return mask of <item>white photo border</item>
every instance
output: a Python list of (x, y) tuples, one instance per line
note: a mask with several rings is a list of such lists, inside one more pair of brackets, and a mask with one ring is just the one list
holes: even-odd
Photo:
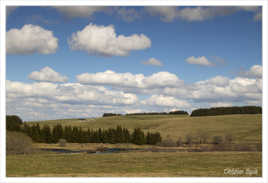
[[(21, 182), (30, 183), (50, 183), (54, 182), (61, 183), (113, 183), (111, 182), (118, 183), (146, 183), (176, 183), (180, 182), (187, 183), (268, 183), (268, 178), (267, 174), (268, 170), (268, 127), (267, 108), (268, 110), (267, 102), (268, 100), (267, 95), (268, 91), (267, 87), (268, 81), (268, 53), (268, 26), (268, 0), (143, 0), (67, 0), (0, 0), (1, 8), (0, 13), (1, 22), (0, 31), (1, 35), (0, 48), (1, 53), (0, 66), (0, 107), (1, 105), (0, 114), (0, 159), (0, 182), (11, 183), (17, 183)], [(6, 137), (5, 132), (6, 127), (5, 123), (6, 113), (6, 92), (5, 88), (6, 74), (6, 55), (5, 46), (6, 40), (5, 36), (6, 30), (6, 6), (64, 6), (95, 6), (99, 5), (108, 6), (225, 6), (262, 6), (262, 55), (263, 77), (263, 86), (262, 107), (263, 111), (262, 120), (262, 143), (263, 147), (262, 152), (262, 177), (257, 178), (209, 177), (199, 177), (165, 178), (156, 177), (152, 178), (137, 178), (133, 177), (127, 178), (111, 178), (113, 177), (98, 178), (94, 177), (90, 178), (25, 178), (10, 178), (6, 177), (6, 160), (5, 141)]]

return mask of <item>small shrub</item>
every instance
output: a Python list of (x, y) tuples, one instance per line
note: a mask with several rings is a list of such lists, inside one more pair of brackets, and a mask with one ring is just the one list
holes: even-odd
[(234, 138), (232, 134), (227, 134), (225, 137), (225, 143), (231, 144), (233, 142)]
[(209, 136), (207, 132), (203, 131), (198, 131), (197, 134), (198, 143), (201, 144), (207, 144), (207, 143)]
[(66, 142), (68, 142), (64, 139), (59, 139), (59, 143), (58, 141), (60, 147), (65, 147), (66, 146)]
[(27, 154), (31, 153), (33, 149), (32, 146), (32, 142), (31, 138), (24, 134), (20, 132), (13, 132), (7, 131), (6, 142), (6, 153), (9, 154)]
[(179, 137), (176, 143), (178, 147), (182, 146), (183, 145), (183, 141), (181, 137)]
[(186, 144), (191, 145), (193, 144), (193, 136), (191, 134), (187, 134), (186, 137)]
[(216, 144), (222, 144), (223, 143), (223, 139), (222, 136), (214, 136), (213, 138), (213, 142), (211, 143)]
[(175, 142), (169, 137), (171, 136), (167, 136), (167, 138), (163, 140), (163, 141), (159, 143), (160, 146), (165, 147), (176, 147), (177, 146)]
[(96, 151), (101, 152), (103, 152), (109, 148), (102, 146), (99, 147), (98, 148), (97, 146)]

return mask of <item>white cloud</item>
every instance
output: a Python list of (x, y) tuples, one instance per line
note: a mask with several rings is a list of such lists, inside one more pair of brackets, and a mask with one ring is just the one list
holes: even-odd
[(148, 65), (159, 66), (163, 66), (162, 62), (154, 58), (150, 58), (149, 60), (143, 62), (143, 64)]
[(210, 103), (210, 107), (228, 107), (233, 106), (233, 103), (229, 102), (217, 102), (215, 103)]
[[(261, 104), (262, 92), (262, 84), (261, 86), (262, 80), (260, 79), (256, 79), (241, 77), (237, 77), (233, 79), (229, 79), (229, 81), (225, 80), (228, 78), (219, 78), (219, 76), (205, 81), (200, 81), (193, 84), (193, 87), (191, 92), (190, 90), (191, 95), (190, 99), (191, 98), (196, 101), (217, 102), (244, 102), (248, 100), (253, 100), (257, 101)], [(216, 82), (218, 79), (219, 83)]]
[(172, 7), (159, 6), (156, 6), (152, 7), (146, 7), (145, 9), (150, 15), (155, 16), (160, 16), (160, 17), (163, 21), (170, 22), (176, 19), (181, 19), (187, 21), (193, 22), (194, 21), (202, 21), (214, 18), (220, 16), (225, 16), (230, 15), (239, 11), (246, 11), (255, 13), (258, 9), (258, 7), (256, 6), (252, 6), (226, 7), (222, 6), (206, 7), (192, 7), (178, 8), (174, 6)]
[(142, 87), (143, 84), (142, 81), (144, 79), (144, 75), (142, 74), (132, 75), (134, 74), (128, 73), (117, 73), (113, 71), (109, 70), (108, 70), (104, 72), (92, 73), (84, 73), (76, 76), (76, 77), (78, 81), (79, 82), (83, 84), (104, 85), (118, 86), (121, 87)]
[(260, 65), (255, 65), (251, 67), (249, 71), (244, 71), (240, 72), (240, 75), (243, 76), (251, 78), (262, 78), (262, 66)]
[(58, 48), (58, 40), (57, 38), (53, 36), (53, 32), (42, 28), (42, 27), (34, 25), (28, 24), (29, 25), (25, 25), (20, 29), (11, 29), (7, 32), (6, 37), (6, 45), (7, 53), (10, 54), (30, 54), (35, 53), (48, 54), (55, 53), (57, 48)]
[(256, 93), (260, 90), (259, 89), (257, 86), (257, 82), (259, 82), (255, 79), (253, 79), (247, 78), (238, 77), (231, 80), (230, 79), (230, 84), (229, 86), (234, 93), (242, 95), (250, 93)]
[[(248, 6), (228, 7), (224, 6), (204, 7), (187, 7), (165, 6), (148, 6), (143, 9), (152, 16), (159, 16), (162, 21), (166, 22), (170, 22), (176, 19), (181, 19), (187, 21), (202, 21), (214, 18), (218, 16), (225, 16), (230, 15), (239, 11), (245, 11), (255, 13), (254, 16), (256, 20), (261, 17), (260, 13), (256, 13), (260, 9), (256, 6)], [(104, 13), (111, 14), (115, 13), (125, 21), (130, 22), (140, 18), (140, 17), (145, 15), (141, 12), (139, 12), (133, 8), (125, 7), (115, 7), (93, 6), (57, 6), (53, 8), (55, 8), (61, 13), (68, 17), (72, 18), (77, 17), (91, 18), (94, 14), (100, 12)]]
[(130, 110), (132, 106), (135, 107), (138, 102), (138, 98), (135, 94), (118, 91), (109, 90), (103, 87), (90, 86), (77, 83), (64, 83), (60, 84), (44, 82), (37, 82), (29, 84), (21, 82), (17, 82), (6, 80), (7, 102), (7, 113), (21, 115), (23, 119), (50, 119), (72, 117), (80, 117), (84, 116), (89, 117), (102, 115), (105, 111), (110, 112), (117, 111), (122, 113), (126, 110)]
[(167, 72), (157, 72), (159, 73), (155, 73), (147, 77), (145, 77), (143, 81), (146, 88), (158, 88), (173, 87), (177, 87), (183, 85), (183, 81), (178, 77), (174, 74)]
[(189, 94), (188, 98), (196, 102), (205, 102), (213, 104), (219, 103), (218, 104), (226, 103), (231, 104), (229, 103), (235, 104), (246, 105), (254, 102), (257, 106), (262, 104), (262, 82), (260, 65), (255, 65), (250, 68), (250, 71), (246, 71), (244, 76), (240, 77), (236, 77), (232, 79), (225, 77), (221, 76), (217, 76), (207, 80), (201, 81), (195, 83), (190, 87)]
[(202, 81), (196, 82), (196, 85), (207, 85), (222, 86), (227, 86), (229, 83), (229, 78), (221, 76), (217, 76), (212, 78), (211, 79)]
[(176, 18), (178, 13), (177, 11), (178, 11), (176, 7), (174, 6), (151, 6), (149, 7), (145, 7), (145, 9), (150, 15), (155, 16), (160, 16), (161, 20), (168, 22), (172, 21)]
[(67, 17), (72, 18), (80, 17), (81, 18), (92, 18), (92, 16), (96, 13), (104, 13), (110, 15), (114, 14), (118, 17), (123, 18), (121, 19), (127, 22), (131, 22), (141, 17), (141, 13), (136, 10), (137, 9), (126, 7), (117, 7), (97, 6), (55, 6), (54, 8), (62, 14)]
[(108, 8), (107, 7), (101, 6), (54, 6), (58, 11), (66, 16), (71, 18), (78, 17), (89, 17), (93, 15), (95, 13), (104, 11)]
[(135, 94), (126, 93), (119, 91), (112, 91), (107, 89), (103, 87), (90, 86), (86, 85), (82, 85), (78, 83), (69, 83), (59, 84), (44, 82), (28, 84), (20, 82), (8, 81), (6, 83), (7, 90), (7, 94), (9, 99), (16, 98), (21, 97), (19, 98), (30, 97), (44, 99), (49, 99), (59, 103), (80, 104), (98, 104), (102, 105), (106, 104), (121, 105), (126, 105), (135, 103), (138, 100)]
[(145, 105), (157, 106), (172, 107), (183, 108), (187, 108), (191, 106), (188, 102), (184, 100), (180, 100), (170, 96), (158, 95), (152, 95), (149, 99), (143, 100), (141, 103)]
[(162, 72), (154, 73), (148, 76), (142, 74), (122, 73), (118, 73), (109, 70), (104, 72), (94, 73), (85, 73), (77, 76), (77, 80), (82, 83), (61, 83), (41, 82), (27, 83), (11, 81), (6, 81), (7, 101), (7, 113), (21, 115), (23, 119), (46, 119), (99, 116), (106, 112), (124, 113), (135, 112), (169, 111), (173, 109), (185, 110), (189, 110), (202, 107), (210, 107), (238, 105), (262, 105), (262, 79), (256, 65), (250, 68), (248, 72), (255, 73), (255, 77), (242, 76), (231, 78), (222, 76), (218, 76), (192, 83), (186, 84), (176, 75), (168, 72)]
[(239, 11), (257, 12), (258, 8), (257, 6), (239, 6), (237, 7), (233, 6), (229, 7), (225, 6), (217, 6), (215, 7), (203, 7), (185, 8), (181, 9), (178, 13), (178, 17), (179, 17), (182, 19), (189, 21), (202, 21), (206, 20), (211, 19), (218, 16), (225, 16), (230, 15)]
[(187, 58), (186, 59), (185, 61), (190, 64), (193, 64), (205, 66), (213, 66), (213, 64), (204, 56), (196, 57), (192, 56)]
[(119, 8), (114, 8), (114, 10), (120, 18), (121, 17), (124, 21), (129, 22), (133, 22), (133, 21), (138, 19), (142, 17), (141, 16), (140, 11), (139, 13), (136, 9), (132, 8), (121, 7)]
[(137, 35), (139, 34), (134, 34), (130, 36), (116, 35), (114, 27), (112, 25), (106, 26), (100, 26), (92, 24), (88, 24), (83, 30), (73, 33), (72, 37), (68, 41), (69, 45), (72, 50), (81, 50), (86, 51), (90, 54), (94, 54), (106, 56), (127, 56), (131, 51), (138, 50), (148, 49), (151, 45), (151, 40), (143, 34)]
[(113, 89), (120, 90), (125, 92), (148, 95), (163, 95), (176, 97), (183, 98), (188, 100), (201, 101), (201, 100), (206, 101), (206, 100), (210, 101), (223, 102), (221, 101), (229, 102), (234, 100), (238, 100), (242, 101), (246, 99), (250, 99), (254, 98), (259, 100), (262, 94), (262, 79), (254, 79), (243, 77), (237, 77), (233, 79), (221, 76), (214, 77), (207, 80), (199, 81), (195, 83), (185, 85), (183, 81), (179, 77), (174, 74), (167, 72), (161, 72), (155, 73), (149, 76), (145, 76), (142, 74), (121, 73), (117, 73), (113, 71), (104, 71), (106, 72), (92, 73), (93, 74), (85, 73), (77, 76), (78, 82), (89, 85), (111, 86)]
[(45, 82), (38, 83), (28, 84), (22, 82), (18, 82), (6, 80), (6, 88), (8, 99), (20, 97), (34, 97), (32, 96), (40, 97), (42, 96), (51, 97), (55, 96), (57, 93), (57, 84)]
[(193, 8), (185, 8), (181, 9), (178, 13), (178, 15), (181, 19), (189, 21), (202, 21), (213, 18), (217, 16), (222, 16), (231, 14), (237, 11), (235, 8), (229, 7), (195, 7)]
[(240, 6), (236, 8), (239, 10), (243, 10), (251, 12), (255, 12), (259, 10), (259, 7), (257, 6)]
[(65, 76), (60, 75), (60, 74), (52, 69), (53, 68), (47, 67), (45, 67), (39, 71), (35, 71), (33, 72), (28, 76), (30, 80), (31, 79), (36, 81), (47, 82), (67, 82), (68, 78)]
[(119, 88), (125, 87), (134, 88), (139, 88), (143, 89), (147, 88), (156, 88), (171, 87), (175, 87), (183, 84), (183, 81), (179, 79), (176, 75), (168, 72), (161, 72), (155, 73), (149, 76), (145, 76), (142, 74), (137, 74), (135, 75), (131, 73), (117, 73), (113, 71), (109, 70), (108, 70), (104, 72), (94, 73), (92, 74), (88, 73), (84, 73), (76, 76), (78, 82), (85, 84), (102, 85), (108, 85)]

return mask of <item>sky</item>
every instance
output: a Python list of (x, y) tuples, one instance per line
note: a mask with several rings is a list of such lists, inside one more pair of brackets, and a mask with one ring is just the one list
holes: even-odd
[(7, 47), (6, 78), (7, 114), (19, 115), (23, 120), (41, 120), (67, 118), (98, 117), (107, 112), (119, 113), (150, 112), (166, 112), (176, 110), (184, 110), (190, 112), (195, 109), (202, 108), (225, 106), (262, 105), (262, 35), (261, 8), (252, 6), (220, 7), (160, 7), (99, 7), (95, 6), (57, 7), (24, 7), (7, 7)]

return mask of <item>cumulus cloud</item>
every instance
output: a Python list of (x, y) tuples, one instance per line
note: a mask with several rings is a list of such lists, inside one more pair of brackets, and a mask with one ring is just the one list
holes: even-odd
[(177, 87), (183, 85), (184, 82), (179, 77), (172, 73), (166, 72), (158, 72), (144, 78), (143, 82), (146, 88), (158, 88), (173, 87)]
[[(242, 77), (238, 77), (231, 79), (223, 78), (219, 76), (218, 76), (205, 81), (200, 81), (193, 84), (193, 87), (191, 93), (191, 98), (195, 101), (204, 101), (208, 102), (209, 101), (214, 103), (217, 102), (242, 102), (242, 103), (248, 100), (253, 100), (258, 101), (259, 104), (261, 104), (262, 94), (262, 79), (257, 79)], [(219, 80), (219, 83), (215, 82)]]
[(178, 11), (176, 7), (177, 6), (149, 6), (151, 7), (147, 6), (149, 7), (145, 7), (145, 9), (150, 15), (155, 16), (160, 16), (161, 20), (168, 22), (173, 21), (178, 15)]
[(208, 85), (221, 86), (225, 86), (229, 84), (229, 78), (221, 76), (218, 76), (211, 78), (207, 80), (201, 81), (196, 82), (196, 85)]
[(181, 19), (189, 21), (201, 21), (213, 18), (217, 16), (223, 16), (231, 14), (239, 10), (235, 9), (237, 8), (229, 7), (196, 7), (192, 8), (185, 8), (181, 9), (178, 13), (178, 15)]
[(131, 22), (137, 19), (141, 18), (142, 14), (141, 12), (136, 10), (135, 8), (125, 7), (114, 7), (96, 6), (55, 6), (54, 8), (59, 12), (65, 16), (69, 18), (74, 18), (78, 17), (83, 18), (92, 18), (95, 13), (104, 13), (110, 15), (114, 14), (118, 17), (127, 22)]
[(243, 76), (251, 78), (262, 78), (262, 66), (260, 65), (255, 65), (251, 67), (249, 71), (244, 71), (240, 72), (240, 75)]
[(161, 72), (155, 73), (149, 76), (144, 76), (143, 74), (121, 73), (117, 73), (113, 71), (109, 70), (108, 70), (104, 72), (94, 73), (92, 74), (88, 73), (84, 73), (76, 76), (78, 82), (85, 84), (102, 85), (107, 85), (115, 87), (120, 87), (120, 88), (124, 87), (137, 88), (153, 88), (174, 87), (183, 84), (183, 81), (179, 79), (176, 75), (168, 72)]
[(127, 56), (131, 51), (138, 50), (143, 50), (149, 48), (151, 45), (151, 41), (148, 37), (143, 34), (137, 35), (139, 34), (135, 34), (128, 36), (120, 35), (116, 35), (115, 30), (113, 25), (105, 26), (100, 26), (92, 24), (89, 24), (82, 30), (72, 34), (72, 37), (68, 41), (69, 45), (72, 50), (81, 50), (86, 51), (90, 54), (94, 54), (106, 56)]
[(54, 6), (54, 8), (58, 10), (58, 11), (66, 16), (71, 18), (78, 17), (89, 17), (93, 15), (93, 14), (97, 12), (101, 12), (107, 10), (107, 7), (103, 6)]
[(260, 101), (262, 94), (262, 79), (260, 78), (237, 77), (232, 79), (225, 77), (221, 76), (217, 76), (209, 79), (200, 81), (190, 84), (185, 84), (179, 77), (174, 74), (167, 72), (160, 72), (147, 76), (142, 75), (144, 74), (118, 73), (112, 71), (108, 71), (96, 73), (84, 73), (77, 76), (77, 81), (83, 84), (92, 85), (106, 86), (110, 86), (114, 89), (119, 90), (126, 92), (139, 94), (152, 95), (161, 95), (170, 96), (178, 98), (183, 98), (188, 100), (192, 100), (196, 102), (202, 101), (205, 102), (211, 101), (212, 102), (219, 102), (226, 101), (224, 102), (243, 101), (246, 99), (251, 99)]
[(85, 73), (77, 76), (78, 83), (62, 83), (43, 82), (26, 83), (6, 80), (7, 102), (7, 113), (21, 115), (23, 119), (36, 118), (48, 119), (68, 117), (84, 117), (101, 116), (104, 112), (127, 113), (135, 111), (140, 112), (167, 111), (175, 109), (191, 111), (192, 109), (204, 107), (212, 107), (238, 105), (262, 105), (262, 79), (257, 68), (262, 67), (258, 65), (253, 65), (247, 72), (252, 74), (230, 78), (222, 76), (216, 76), (208, 79), (186, 84), (177, 75), (167, 72), (162, 72), (154, 73), (148, 76), (142, 74), (122, 73), (118, 73), (109, 70), (104, 72), (94, 73)]
[(90, 18), (96, 13), (100, 12), (110, 14), (115, 14), (121, 18), (125, 21), (130, 22), (140, 18), (144, 16), (144, 12), (146, 12), (152, 16), (159, 16), (162, 21), (166, 22), (170, 22), (176, 19), (179, 19), (192, 22), (195, 21), (202, 21), (206, 20), (211, 19), (218, 16), (225, 16), (230, 15), (239, 11), (245, 11), (255, 13), (254, 17), (257, 21), (261, 17), (260, 13), (256, 13), (260, 8), (256, 6), (240, 6), (234, 7), (236, 6), (226, 7), (222, 6), (206, 7), (205, 6), (199, 7), (187, 7), (165, 6), (148, 6), (144, 7), (144, 11), (137, 11), (136, 9), (127, 7), (116, 7), (94, 6), (54, 6), (58, 11), (64, 15), (71, 18), (78, 17)]
[(53, 68), (47, 67), (45, 67), (39, 71), (35, 71), (31, 73), (28, 77), (28, 78), (36, 81), (47, 82), (67, 82), (68, 78), (65, 76), (60, 75), (60, 74), (52, 69)]
[(178, 8), (174, 6), (173, 7), (157, 6), (153, 6), (151, 7), (146, 7), (145, 9), (150, 15), (155, 16), (160, 16), (160, 17), (163, 21), (170, 22), (176, 19), (181, 19), (187, 21), (193, 22), (194, 21), (202, 21), (214, 18), (220, 16), (225, 16), (230, 15), (239, 11), (246, 11), (256, 13), (259, 8), (256, 6), (242, 6), (234, 7), (236, 6), (228, 7), (221, 6), (207, 7), (190, 7)]
[(32, 53), (48, 54), (55, 53), (58, 47), (58, 40), (55, 36), (54, 38), (53, 32), (45, 29), (39, 26), (28, 24), (29, 25), (25, 25), (20, 29), (10, 29), (6, 34), (6, 45), (7, 53), (10, 54), (34, 54)]
[(114, 10), (120, 18), (121, 17), (124, 21), (128, 22), (131, 22), (140, 18), (141, 18), (141, 13), (136, 10), (137, 9), (131, 8), (122, 7), (118, 8), (114, 8)]
[(257, 6), (238, 6), (240, 7), (236, 7), (236, 9), (241, 10), (243, 10), (251, 12), (255, 12), (259, 10), (259, 7)]
[(188, 101), (192, 101), (192, 105), (196, 104), (198, 109), (201, 106), (208, 107), (219, 106), (223, 103), (223, 106), (232, 105), (262, 105), (262, 79), (259, 71), (256, 70), (262, 66), (257, 66), (253, 66), (245, 73), (251, 73), (245, 75), (236, 77), (231, 79), (227, 77), (221, 76), (216, 76), (206, 80), (202, 80), (188, 85), (184, 85), (183, 88), (179, 87), (173, 88), (166, 88), (161, 92), (168, 96), (175, 96), (177, 99), (182, 97)]
[(107, 104), (120, 105), (126, 105), (135, 103), (138, 100), (135, 94), (126, 93), (119, 91), (112, 91), (107, 89), (103, 87), (90, 86), (86, 85), (82, 85), (78, 83), (69, 83), (59, 84), (44, 82), (28, 84), (20, 82), (8, 81), (6, 82), (7, 94), (9, 99), (21, 97), (20, 98), (34, 97), (32, 98), (49, 99), (59, 103), (80, 104), (96, 104), (103, 105)]
[(149, 60), (143, 62), (143, 64), (148, 65), (159, 66), (163, 66), (162, 62), (154, 58), (150, 58)]
[(188, 102), (184, 100), (180, 100), (170, 96), (158, 95), (152, 95), (151, 97), (147, 99), (142, 101), (141, 103), (145, 105), (157, 106), (168, 107), (187, 108), (191, 106), (190, 105)]
[(142, 87), (142, 80), (144, 79), (144, 75), (143, 74), (139, 74), (135, 75), (130, 73), (117, 73), (113, 71), (109, 70), (108, 70), (104, 72), (92, 73), (84, 73), (76, 76), (77, 81), (83, 84), (103, 85), (117, 86), (122, 87)]
[(211, 66), (215, 65), (213, 64), (204, 56), (196, 57), (192, 56), (187, 58), (186, 59), (185, 61), (190, 64), (194, 64), (204, 66)]
[(85, 116), (89, 117), (102, 115), (104, 111), (112, 112), (113, 111), (117, 111), (124, 112), (125, 109), (131, 109), (131, 106), (136, 107), (135, 104), (138, 103), (138, 98), (135, 94), (122, 92), (123, 91), (115, 91), (99, 86), (94, 86), (82, 85), (78, 83), (54, 83), (44, 82), (26, 83), (6, 80), (7, 102), (7, 114), (20, 114), (25, 119), (35, 119), (40, 117), (44, 119), (73, 117)]
[(233, 103), (229, 102), (216, 102), (214, 103), (210, 103), (210, 107), (228, 107), (233, 106)]

